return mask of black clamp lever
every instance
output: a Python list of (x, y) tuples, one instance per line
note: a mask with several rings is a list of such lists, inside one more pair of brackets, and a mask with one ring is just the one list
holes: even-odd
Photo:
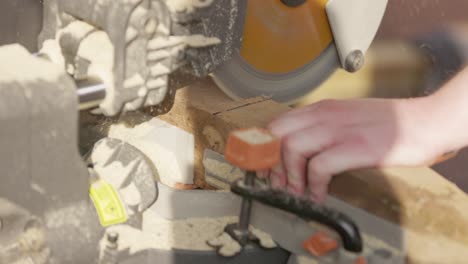
[(257, 201), (266, 205), (280, 209), (296, 215), (308, 221), (314, 221), (324, 225), (334, 230), (340, 235), (344, 249), (356, 253), (360, 253), (363, 248), (363, 244), (359, 229), (352, 219), (346, 215), (333, 209), (317, 204), (307, 199), (294, 196), (283, 191), (265, 187), (246, 186), (242, 180), (238, 180), (231, 184), (231, 191), (236, 194), (244, 198)]

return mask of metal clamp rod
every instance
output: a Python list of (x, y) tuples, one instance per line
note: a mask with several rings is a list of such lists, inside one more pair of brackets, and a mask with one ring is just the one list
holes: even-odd
[(269, 188), (248, 186), (239, 181), (232, 182), (231, 191), (245, 199), (251, 199), (272, 207), (278, 208), (285, 211), (296, 215), (308, 221), (315, 221), (327, 226), (338, 233), (341, 238), (345, 249), (352, 252), (361, 252), (363, 249), (363, 243), (359, 229), (352, 219), (346, 215), (333, 209), (316, 204), (309, 200), (304, 198), (292, 196), (284, 191)]
[[(79, 110), (84, 110), (97, 107), (104, 99), (106, 95), (106, 87), (100, 79), (96, 77), (87, 77), (89, 78), (78, 80), (74, 80), (77, 87), (77, 93), (79, 100)], [(48, 55), (44, 53), (38, 52), (40, 53), (34, 53), (33, 56), (49, 61), (51, 60)]]
[[(241, 208), (241, 212), (239, 218), (239, 230), (246, 235), (248, 234), (249, 230), (250, 219), (251, 213), (252, 203), (252, 199), (249, 197), (245, 197), (242, 199)], [(249, 171), (248, 171), (245, 176), (244, 183), (246, 186), (253, 187), (255, 179), (255, 172)]]
[(102, 102), (106, 95), (106, 87), (100, 79), (96, 78), (89, 78), (85, 79), (76, 81), (77, 90), (77, 94), (79, 99), (79, 110), (84, 110), (96, 107)]

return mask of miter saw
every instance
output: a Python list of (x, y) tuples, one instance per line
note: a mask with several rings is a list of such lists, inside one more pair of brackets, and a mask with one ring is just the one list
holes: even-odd
[[(286, 263), (292, 253), (296, 256), (304, 252), (298, 244), (298, 239), (314, 230), (301, 219), (262, 207), (257, 208), (252, 224), (269, 230), (280, 246), (273, 250), (251, 247), (234, 259), (219, 257), (213, 249), (194, 249), (188, 246), (181, 250), (170, 250), (156, 243), (138, 244), (155, 234), (147, 222), (194, 217), (224, 217), (237, 210), (240, 201), (228, 193), (177, 191), (157, 182), (157, 169), (139, 149), (121, 140), (106, 138), (96, 142), (85, 163), (77, 151), (78, 109), (88, 109), (94, 113), (109, 116), (148, 107), (154, 107), (153, 114), (169, 111), (168, 103), (182, 80), (212, 75), (222, 90), (235, 99), (257, 96), (267, 96), (281, 102), (293, 101), (313, 89), (339, 67), (353, 73), (363, 66), (365, 53), (372, 41), (385, 11), (386, 0), (151, 0), (45, 0), (43, 4), (43, 29), (39, 37), (39, 51), (33, 55), (18, 45), (0, 47), (0, 121), (3, 127), (0, 131), (0, 164), (3, 169), (0, 187), (0, 263), (195, 263), (201, 261), (212, 263)], [(276, 221), (265, 221), (274, 213), (289, 226), (290, 234), (281, 233)], [(322, 259), (326, 262), (337, 261), (344, 264), (351, 259), (339, 253)], [(393, 261), (397, 255), (387, 250), (383, 256), (373, 254), (374, 261)], [(224, 206), (211, 207), (201, 201), (216, 199)], [(381, 233), (394, 230), (383, 223)], [(177, 207), (190, 202), (192, 210)], [(113, 173), (102, 173), (110, 167), (117, 166)], [(363, 217), (353, 214), (353, 218)]]
[(106, 95), (99, 108), (105, 115), (114, 115), (123, 110), (133, 110), (149, 105), (159, 105), (169, 93), (169, 75), (178, 70), (199, 77), (211, 74), (220, 88), (230, 96), (237, 99), (258, 96), (268, 96), (279, 102), (291, 102), (306, 94), (326, 79), (340, 66), (351, 73), (359, 70), (364, 62), (364, 55), (376, 34), (388, 1), (352, 0), (322, 0), (216, 1), (212, 0), (130, 1), (74, 1), (50, 0), (44, 2), (44, 21), (39, 43), (42, 48), (42, 53), (64, 68), (77, 80), (91, 76), (100, 78), (105, 85)]

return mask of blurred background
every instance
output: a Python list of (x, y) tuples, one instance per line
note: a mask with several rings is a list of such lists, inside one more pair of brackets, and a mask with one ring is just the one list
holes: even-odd
[[(320, 87), (298, 103), (298, 106), (309, 104), (327, 98), (342, 98), (375, 97), (390, 98), (423, 96), (435, 91), (440, 85), (456, 73), (468, 61), (468, 0), (389, 0), (389, 6), (376, 39), (366, 57), (366, 65), (359, 73), (349, 74), (342, 70), (338, 71)], [(21, 43), (33, 52), (37, 47), (36, 39), (41, 27), (41, 0), (0, 0), (0, 45), (17, 42)], [(464, 150), (455, 158), (438, 165), (433, 168), (468, 192), (468, 150)]]

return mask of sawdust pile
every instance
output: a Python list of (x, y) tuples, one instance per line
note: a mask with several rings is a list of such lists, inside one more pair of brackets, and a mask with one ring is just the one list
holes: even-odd
[(219, 248), (218, 253), (223, 256), (227, 257), (231, 257), (234, 256), (242, 250), (242, 248), (238, 242), (233, 239), (230, 235), (226, 233), (222, 233), (220, 236), (210, 240), (208, 242), (211, 246)]
[(205, 159), (203, 162), (205, 169), (210, 173), (230, 183), (236, 180), (244, 177), (244, 172), (237, 167), (231, 165), (225, 162), (221, 162), (213, 159)]
[[(129, 249), (131, 255), (144, 250), (150, 249), (171, 250), (176, 249), (202, 251), (211, 251), (215, 249), (206, 242), (220, 237), (224, 232), (225, 226), (237, 222), (238, 218), (234, 217), (208, 218), (193, 218), (174, 220), (170, 220), (162, 218), (152, 211), (148, 209), (143, 215), (143, 222), (142, 231), (127, 225), (119, 225), (110, 227), (107, 232), (117, 232), (119, 235), (118, 245), (120, 250)], [(258, 229), (251, 226), (250, 229), (260, 240), (262, 246), (269, 248), (277, 247), (270, 235)], [(226, 248), (229, 252), (236, 249), (236, 245), (232, 244)], [(101, 242), (101, 246), (105, 246), (105, 235)]]
[(235, 132), (235, 135), (243, 140), (252, 144), (264, 144), (269, 142), (273, 140), (272, 136), (255, 129), (249, 129), (251, 130), (239, 131)]
[(179, 249), (203, 251), (214, 249), (206, 243), (207, 241), (217, 236), (223, 232), (225, 225), (237, 222), (237, 217), (209, 218), (194, 218), (179, 220), (168, 220), (160, 217), (150, 210), (147, 210), (143, 216), (143, 231), (139, 230), (127, 225), (112, 226), (108, 231), (116, 231), (119, 235), (119, 249), (130, 249), (131, 254), (148, 249), (159, 249), (166, 250)]
[(132, 128), (127, 127), (123, 124), (115, 124), (110, 127), (108, 137), (119, 139), (133, 146), (139, 150), (151, 161), (158, 171), (160, 181), (167, 186), (174, 187), (179, 183), (186, 184), (193, 184), (194, 150), (194, 137), (187, 132), (157, 118), (153, 118)]

